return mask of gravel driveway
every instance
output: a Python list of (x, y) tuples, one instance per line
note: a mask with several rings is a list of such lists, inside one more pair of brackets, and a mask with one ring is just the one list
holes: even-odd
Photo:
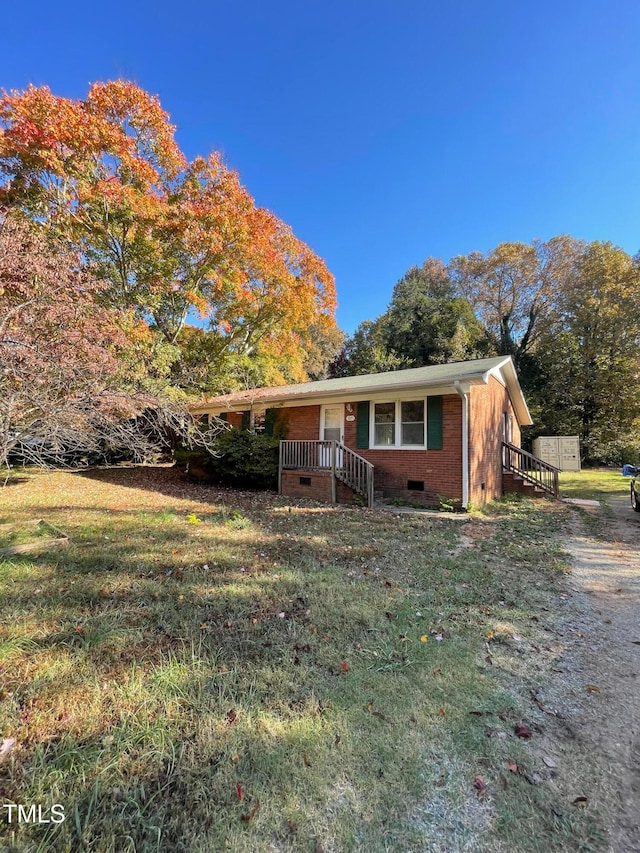
[(573, 568), (570, 576), (561, 629), (567, 650), (559, 665), (555, 681), (550, 687), (549, 697), (558, 711), (557, 723), (549, 733), (552, 745), (564, 756), (559, 770), (560, 782), (575, 789), (577, 803), (573, 806), (597, 809), (604, 816), (608, 832), (603, 849), (617, 853), (640, 853), (640, 514), (634, 513), (626, 499), (616, 498), (600, 511), (594, 524), (578, 510), (564, 540), (564, 546), (572, 558)]

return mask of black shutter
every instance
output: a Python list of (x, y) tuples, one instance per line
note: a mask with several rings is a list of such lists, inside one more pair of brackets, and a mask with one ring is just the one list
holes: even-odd
[(265, 419), (264, 434), (268, 436), (274, 436), (274, 428), (278, 410), (276, 409), (267, 409), (265, 412)]
[(356, 441), (356, 447), (359, 449), (369, 449), (369, 418), (370, 404), (368, 400), (357, 403)]
[(443, 427), (442, 404), (442, 396), (429, 396), (427, 399), (427, 450), (442, 449), (443, 443)]

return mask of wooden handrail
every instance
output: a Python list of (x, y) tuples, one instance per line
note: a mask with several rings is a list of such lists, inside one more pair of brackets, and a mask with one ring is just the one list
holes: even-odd
[(325, 440), (282, 440), (280, 444), (279, 477), (279, 485), (280, 491), (282, 470), (289, 469), (330, 472), (332, 477), (332, 496), (335, 503), (335, 482), (340, 480), (365, 498), (369, 507), (373, 507), (374, 495), (374, 466), (363, 457), (356, 453), (341, 442)]
[(524, 450), (507, 442), (502, 442), (503, 470), (513, 473), (551, 495), (555, 498), (559, 498), (559, 473), (560, 469)]

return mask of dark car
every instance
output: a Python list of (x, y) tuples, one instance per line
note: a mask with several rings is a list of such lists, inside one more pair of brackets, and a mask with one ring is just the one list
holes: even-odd
[(636, 469), (636, 472), (631, 481), (630, 488), (630, 496), (631, 506), (635, 512), (640, 512), (640, 469)]

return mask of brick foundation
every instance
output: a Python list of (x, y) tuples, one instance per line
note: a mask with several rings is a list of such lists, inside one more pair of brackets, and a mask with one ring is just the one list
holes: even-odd
[[(332, 498), (331, 475), (327, 472), (314, 472), (299, 470), (284, 470), (282, 474), (281, 487), (281, 494), (291, 497), (300, 498), (308, 498), (322, 502), (330, 503)], [(340, 481), (336, 481), (336, 499), (337, 503), (349, 504), (354, 502), (354, 493), (352, 489)]]

